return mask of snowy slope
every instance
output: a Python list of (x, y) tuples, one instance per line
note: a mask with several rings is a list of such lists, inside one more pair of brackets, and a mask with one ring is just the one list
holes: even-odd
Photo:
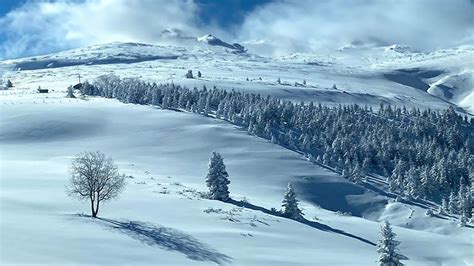
[[(0, 211), (2, 216), (0, 220), (0, 265), (26, 264), (187, 265), (373, 265), (377, 258), (374, 245), (378, 238), (379, 221), (388, 219), (393, 223), (401, 245), (401, 253), (409, 257), (408, 265), (473, 265), (473, 255), (472, 228), (459, 228), (453, 217), (432, 218), (424, 215), (427, 207), (395, 202), (377, 193), (351, 183), (307, 161), (300, 155), (253, 136), (222, 121), (187, 113), (162, 110), (154, 107), (125, 104), (105, 99), (66, 99), (63, 92), (42, 95), (30, 90), (16, 89), (12, 91), (0, 91), (1, 114), (0, 119)], [(102, 220), (92, 220), (80, 214), (89, 212), (88, 204), (75, 201), (65, 195), (64, 187), (68, 180), (68, 168), (72, 156), (84, 150), (101, 150), (113, 156), (122, 172), (129, 176), (127, 189), (118, 200), (104, 205), (99, 215)], [(249, 204), (230, 204), (201, 199), (197, 192), (205, 190), (204, 178), (210, 153), (215, 150), (223, 154), (231, 180), (231, 197), (238, 201), (244, 199)], [(294, 181), (307, 221), (302, 223), (267, 214), (271, 207), (279, 207), (286, 183)], [(335, 214), (336, 210), (359, 212), (362, 217)], [(99, 249), (101, 256), (92, 256)]]
[[(354, 103), (378, 107), (381, 102), (420, 108), (445, 108), (454, 104), (460, 112), (474, 113), (473, 75), (474, 47), (469, 46), (423, 54), (402, 45), (383, 47), (354, 47), (318, 54), (296, 54), (275, 58), (261, 57), (250, 52), (240, 53), (225, 45), (213, 45), (214, 36), (206, 35), (199, 39), (174, 38), (178, 45), (156, 45), (133, 43), (117, 43), (87, 47), (48, 55), (0, 62), (0, 76), (12, 81), (15, 87), (0, 94), (0, 265), (20, 264), (193, 265), (229, 264), (234, 265), (373, 265), (378, 257), (373, 244), (378, 240), (379, 221), (390, 220), (401, 243), (401, 253), (409, 258), (407, 265), (474, 265), (473, 227), (459, 228), (455, 217), (426, 217), (426, 209), (435, 207), (430, 203), (397, 202), (382, 190), (384, 182), (373, 177), (364, 187), (350, 183), (328, 170), (306, 161), (303, 156), (253, 136), (223, 121), (188, 113), (163, 110), (149, 106), (137, 106), (99, 98), (64, 99), (67, 86), (78, 82), (78, 78), (92, 80), (101, 75), (113, 73), (125, 78), (137, 78), (152, 82), (171, 82), (192, 87), (202, 85), (257, 92), (295, 101), (312, 101), (332, 105)], [(75, 201), (65, 195), (64, 187), (68, 180), (68, 168), (72, 157), (84, 150), (100, 150), (113, 156), (122, 172), (130, 176), (127, 189), (119, 200), (104, 205), (99, 214), (104, 219), (94, 221), (80, 214), (89, 212), (88, 204)], [(230, 187), (233, 204), (200, 199), (199, 192), (205, 190), (204, 178), (210, 153), (215, 150), (224, 156), (231, 181)], [(270, 207), (279, 208), (287, 181), (292, 181), (301, 201), (306, 222), (302, 223), (270, 215)], [(204, 74), (201, 79), (186, 79), (184, 75), (189, 69)], [(53, 90), (48, 94), (35, 94), (37, 86)], [(90, 256), (99, 249), (102, 256)]]
[[(386, 47), (355, 47), (318, 54), (297, 54), (276, 58), (268, 58), (248, 53), (235, 53), (235, 49), (229, 49), (219, 45), (208, 45), (210, 40), (220, 40), (210, 34), (199, 38), (204, 45), (196, 45), (200, 41), (182, 42), (182, 46), (170, 46), (127, 43), (119, 43), (100, 45), (67, 51), (49, 55), (0, 62), (0, 69), (3, 79), (12, 79), (19, 87), (32, 87), (46, 83), (52, 88), (61, 89), (77, 80), (74, 76), (80, 75), (85, 79), (91, 80), (102, 74), (114, 73), (124, 77), (139, 77), (146, 80), (158, 82), (172, 82), (192, 86), (216, 86), (231, 89), (249, 90), (297, 101), (314, 101), (328, 104), (355, 103), (377, 107), (381, 102), (410, 107), (444, 109), (452, 103), (472, 113), (473, 109), (471, 97), (473, 91), (472, 82), (458, 82), (455, 89), (449, 83), (439, 89), (443, 82), (451, 77), (463, 76), (469, 80), (474, 68), (474, 47), (468, 46), (426, 54), (414, 52), (401, 45)], [(183, 77), (188, 69), (203, 72), (203, 78), (188, 80)], [(276, 83), (279, 77), (282, 84)], [(337, 89), (331, 89), (335, 83)]]

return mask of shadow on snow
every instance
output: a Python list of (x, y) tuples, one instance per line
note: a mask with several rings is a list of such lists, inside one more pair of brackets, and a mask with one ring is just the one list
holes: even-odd
[[(141, 242), (150, 246), (156, 246), (165, 250), (179, 252), (183, 254), (188, 258), (192, 260), (213, 262), (220, 265), (230, 261), (232, 258), (224, 254), (220, 253), (201, 242), (197, 239), (190, 235), (172, 228), (158, 226), (148, 223), (137, 221), (120, 221), (104, 218), (98, 218), (96, 219), (102, 221), (104, 225), (111, 229), (127, 235)], [(89, 217), (91, 216), (81, 215), (83, 217)]]
[[(327, 225), (322, 224), (317, 222), (311, 221), (302, 218), (299, 220), (293, 220), (301, 223), (323, 231), (340, 234), (363, 242), (372, 246), (376, 246), (376, 244), (368, 240), (363, 238), (346, 232), (342, 230), (333, 228)], [(250, 203), (246, 202), (237, 201), (230, 198), (226, 203), (230, 203), (239, 207), (247, 208), (253, 210), (260, 211), (267, 214), (280, 217), (285, 218), (285, 217), (280, 216), (270, 210), (263, 207), (254, 205)]]

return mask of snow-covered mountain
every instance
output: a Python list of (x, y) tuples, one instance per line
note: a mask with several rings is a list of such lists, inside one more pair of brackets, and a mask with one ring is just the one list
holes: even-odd
[[(458, 227), (457, 217), (450, 215), (426, 215), (427, 210), (438, 208), (434, 202), (396, 200), (386, 189), (381, 178), (375, 177), (363, 184), (351, 183), (329, 169), (308, 161), (303, 155), (252, 135), (225, 121), (181, 111), (162, 110), (155, 107), (121, 103), (115, 100), (92, 97), (69, 99), (64, 97), (68, 86), (106, 74), (113, 74), (126, 78), (137, 78), (146, 82), (169, 83), (191, 87), (212, 87), (258, 93), (296, 102), (305, 101), (333, 105), (357, 103), (378, 108), (380, 103), (419, 108), (444, 109), (453, 105), (459, 113), (474, 114), (473, 61), (474, 47), (468, 46), (428, 53), (419, 53), (401, 45), (385, 47), (354, 47), (321, 54), (301, 53), (278, 57), (264, 57), (256, 55), (237, 44), (231, 44), (209, 35), (198, 38), (170, 30), (161, 34), (170, 40), (169, 46), (135, 43), (114, 43), (87, 47), (46, 55), (0, 62), (1, 78), (11, 80), (14, 87), (0, 92), (0, 214), (8, 219), (0, 219), (0, 264), (54, 264), (213, 265), (373, 265), (377, 259), (376, 244), (379, 238), (379, 221), (390, 220), (401, 244), (399, 252), (408, 257), (407, 265), (474, 265), (472, 227)], [(89, 212), (89, 205), (69, 199), (63, 191), (69, 175), (68, 170), (73, 155), (85, 150), (100, 150), (113, 156), (121, 172), (127, 175), (127, 188), (120, 199), (103, 206), (100, 220), (90, 220), (82, 214)], [(203, 199), (200, 193), (206, 190), (204, 179), (211, 151), (218, 151), (223, 155), (229, 174), (232, 202), (226, 203)], [(294, 184), (306, 221), (300, 222), (273, 215), (270, 208), (279, 208), (288, 181)], [(188, 70), (203, 73), (201, 78), (185, 79)], [(38, 86), (51, 90), (48, 94), (35, 93)], [(90, 257), (97, 249), (102, 253), (100, 257)]]
[[(1, 61), (0, 66), (4, 79), (28, 76), (27, 70), (34, 70), (38, 73), (49, 72), (53, 68), (59, 68), (52, 72), (54, 82), (63, 84), (71, 82), (64, 79), (66, 73), (73, 72), (91, 80), (98, 76), (112, 71), (122, 76), (140, 76), (151, 81), (162, 82), (177, 82), (194, 85), (207, 85), (247, 90), (252, 89), (289, 99), (330, 103), (357, 103), (377, 106), (382, 101), (396, 105), (414, 106), (424, 108), (446, 108), (450, 102), (470, 113), (474, 112), (474, 105), (471, 99), (473, 90), (471, 79), (472, 75), (474, 47), (468, 46), (425, 54), (407, 51), (398, 52), (400, 45), (385, 47), (368, 47), (341, 50), (323, 54), (294, 54), (290, 56), (274, 58), (263, 57), (247, 52), (240, 45), (226, 43), (211, 35), (207, 35), (188, 42), (180, 42), (183, 46), (169, 45), (155, 45), (135, 43), (116, 43), (86, 47), (52, 54), (21, 59)], [(187, 69), (201, 70), (205, 77), (200, 80), (185, 80), (184, 75)], [(456, 82), (456, 86), (443, 82), (461, 77), (464, 82)], [(28, 79), (20, 78), (17, 82), (29, 86)], [(331, 90), (334, 83), (339, 90)], [(276, 82), (280, 77), (281, 85)], [(176, 33), (181, 38), (188, 38)]]
[(228, 51), (235, 53), (244, 53), (248, 50), (245, 47), (237, 43), (231, 44), (222, 40), (211, 34), (207, 34), (200, 37), (196, 37), (187, 35), (181, 31), (176, 29), (166, 29), (161, 34), (161, 39), (165, 41), (180, 45), (197, 45), (200, 43), (202, 43), (213, 46), (216, 46), (229, 49)]
[(237, 43), (230, 44), (225, 42), (218, 38), (212, 35), (208, 34), (201, 37), (197, 38), (197, 41), (207, 43), (207, 44), (215, 46), (219, 46), (235, 50), (236, 53), (245, 53), (246, 51), (245, 47)]

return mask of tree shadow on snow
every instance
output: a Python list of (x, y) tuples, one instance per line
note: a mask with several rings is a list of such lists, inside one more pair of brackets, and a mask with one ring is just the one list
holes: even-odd
[(366, 215), (384, 208), (387, 203), (387, 199), (385, 196), (377, 194), (376, 192), (364, 187), (345, 180), (324, 177), (308, 176), (303, 177), (301, 176), (295, 176), (296, 181), (292, 183), (298, 190), (302, 198), (327, 210), (344, 212), (349, 213), (354, 216), (363, 217)]
[(230, 261), (231, 257), (218, 252), (190, 235), (172, 228), (157, 226), (147, 223), (136, 221), (120, 221), (104, 218), (96, 218), (105, 223), (103, 224), (111, 229), (127, 235), (141, 242), (150, 246), (156, 246), (169, 251), (176, 251), (186, 255), (186, 257), (192, 260), (213, 262), (220, 265), (224, 264)]
[[(372, 246), (376, 246), (376, 244), (366, 239), (346, 232), (342, 230), (333, 228), (327, 225), (322, 224), (314, 221), (310, 221), (302, 217), (300, 220), (293, 220), (301, 223), (323, 231), (340, 234), (363, 242)], [(282, 218), (286, 218), (272, 211), (260, 206), (254, 205), (250, 203), (246, 202), (238, 201), (230, 199), (225, 203), (229, 203), (237, 206), (253, 210), (260, 211), (269, 215), (281, 217)]]

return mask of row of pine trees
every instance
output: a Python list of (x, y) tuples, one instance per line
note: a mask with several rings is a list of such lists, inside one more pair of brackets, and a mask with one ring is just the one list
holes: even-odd
[(81, 90), (84, 94), (118, 99), (126, 103), (158, 105), (166, 109), (180, 109), (204, 115), (211, 115), (245, 128), (251, 134), (268, 139), (277, 144), (303, 153), (312, 161), (329, 167), (351, 181), (358, 183), (363, 182), (372, 175), (385, 177), (390, 191), (408, 199), (428, 199), (440, 202), (445, 201), (458, 206), (444, 211), (471, 217), (474, 174), (474, 142), (472, 138), (474, 131), (474, 120), (458, 115), (452, 107), (442, 112), (437, 111), (400, 108), (382, 104), (377, 112), (370, 107), (362, 107), (356, 104), (331, 107), (312, 103), (296, 103), (258, 94), (212, 88), (192, 89), (171, 84), (146, 83), (137, 79), (123, 79), (109, 75), (98, 78), (93, 85), (85, 83)]

